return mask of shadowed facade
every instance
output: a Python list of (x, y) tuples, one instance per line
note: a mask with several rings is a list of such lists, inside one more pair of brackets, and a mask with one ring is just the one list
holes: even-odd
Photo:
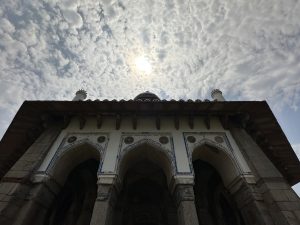
[(300, 223), (300, 199), (290, 187), (300, 180), (300, 163), (287, 140), (266, 102), (227, 102), (219, 90), (212, 91), (213, 101), (190, 100), (166, 101), (149, 92), (142, 93), (132, 100), (110, 101), (84, 101), (87, 95), (85, 91), (79, 90), (72, 101), (41, 101), (25, 102), (20, 109), (1, 141), (0, 148), (0, 224), (29, 225), (88, 225), (264, 225), (291, 225)]

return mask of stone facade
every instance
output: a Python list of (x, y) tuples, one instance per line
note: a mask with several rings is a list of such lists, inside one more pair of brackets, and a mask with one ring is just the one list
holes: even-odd
[[(113, 117), (109, 115), (99, 116), (80, 116), (73, 116), (65, 126), (62, 121), (56, 125), (50, 125), (16, 162), (1, 180), (0, 187), (0, 224), (48, 224), (64, 224), (123, 225), (128, 224), (217, 225), (221, 224), (252, 225), (285, 225), (300, 224), (300, 201), (286, 179), (245, 129), (233, 122), (226, 127), (222, 117), (199, 115), (191, 118), (180, 114), (174, 117), (166, 116), (148, 115), (136, 117), (127, 116)], [(153, 102), (158, 99), (153, 97)]]

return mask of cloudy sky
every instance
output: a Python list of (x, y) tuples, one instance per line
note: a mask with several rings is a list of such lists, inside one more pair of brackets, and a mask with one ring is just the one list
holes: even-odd
[[(267, 100), (295, 150), (300, 155), (300, 42), (300, 4), (298, 0), (253, 0), (249, 1), (239, 0), (233, 1), (227, 0), (101, 0), (2, 0), (0, 4), (0, 135), (1, 138), (23, 100), (70, 100), (79, 88), (87, 89), (89, 98), (110, 99), (129, 99), (146, 90), (157, 93), (161, 98), (172, 99), (182, 99), (210, 98), (209, 93), (214, 88), (220, 88), (228, 100)], [(296, 191), (300, 194), (300, 184)]]

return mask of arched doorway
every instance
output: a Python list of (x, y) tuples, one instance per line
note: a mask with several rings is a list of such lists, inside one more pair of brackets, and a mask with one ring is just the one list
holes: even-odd
[[(199, 151), (193, 154), (193, 165), (195, 180), (194, 188), (196, 209), (199, 221), (199, 225), (243, 225), (245, 224), (232, 196), (226, 188), (223, 182), (229, 183), (230, 179), (228, 178), (232, 178), (236, 175), (233, 172), (234, 165), (230, 164), (231, 162), (226, 154), (219, 149), (218, 149), (205, 145), (204, 145), (194, 151)], [(218, 172), (222, 170), (222, 173)]]
[(90, 224), (94, 205), (97, 195), (97, 173), (101, 156), (100, 151), (88, 143), (83, 143), (67, 150), (56, 159), (49, 168), (47, 172), (61, 187), (60, 191), (56, 194), (55, 198), (51, 205), (49, 205), (48, 211), (43, 223), (45, 225), (83, 225)]
[(155, 164), (147, 160), (143, 160), (132, 166), (127, 172), (124, 179), (123, 186), (118, 198), (115, 210), (114, 225), (177, 225), (177, 210), (167, 187), (166, 178), (161, 168)]
[(204, 225), (245, 225), (236, 206), (229, 192), (225, 188), (221, 178), (217, 171), (209, 164), (201, 160), (196, 160), (193, 162), (193, 166), (195, 174), (195, 183), (194, 187), (196, 208), (199, 221), (199, 224)]
[[(164, 169), (171, 165), (161, 165), (162, 161), (155, 160), (156, 156), (161, 159), (165, 157), (162, 153), (158, 153), (152, 146), (146, 145), (141, 145), (137, 149), (129, 151), (126, 156), (122, 158), (120, 165), (120, 169), (127, 169), (121, 172), (122, 186), (118, 196), (114, 211), (113, 221), (113, 225), (177, 225), (177, 208), (168, 188), (168, 180)], [(167, 163), (168, 160), (164, 162)]]
[(97, 171), (99, 163), (97, 160), (91, 159), (82, 163), (72, 170), (72, 171), (67, 178), (65, 184), (58, 195), (56, 199), (51, 206), (45, 219), (45, 225), (85, 225), (90, 223), (91, 218), (93, 210), (94, 203), (97, 195)]

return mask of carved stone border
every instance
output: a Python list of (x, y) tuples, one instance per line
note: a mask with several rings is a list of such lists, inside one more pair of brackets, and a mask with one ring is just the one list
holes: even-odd
[[(51, 160), (48, 165), (45, 171), (46, 174), (48, 174), (48, 171), (52, 169), (55, 163), (61, 155), (67, 151), (71, 151), (74, 148), (81, 145), (88, 144), (97, 149), (100, 155), (100, 159), (98, 173), (100, 172), (103, 164), (103, 161), (107, 147), (107, 146), (109, 139), (109, 135), (108, 133), (98, 132), (92, 132), (90, 133), (68, 133), (63, 139)], [(105, 136), (106, 140), (102, 143), (97, 143), (97, 137), (101, 136)], [(78, 138), (73, 142), (68, 144), (68, 138), (74, 136)], [(92, 139), (88, 136), (92, 136), (96, 139), (94, 140), (90, 140)]]
[[(184, 132), (183, 135), (189, 162), (189, 165), (193, 175), (194, 175), (194, 171), (192, 163), (192, 154), (194, 149), (207, 143), (208, 144), (214, 147), (219, 150), (224, 152), (230, 156), (240, 171), (242, 173), (243, 173), (238, 162), (237, 161), (234, 151), (229, 141), (225, 132)], [(210, 140), (212, 139), (204, 137), (207, 135), (215, 137), (214, 138), (218, 137), (222, 137), (224, 141), (222, 144), (221, 144), (214, 140)], [(188, 136), (195, 136), (197, 142), (193, 143), (189, 143), (187, 139)], [(200, 139), (199, 136), (203, 136)]]
[[(141, 145), (146, 144), (152, 146), (155, 151), (159, 151), (166, 155), (170, 159), (172, 172), (174, 176), (177, 172), (177, 167), (175, 155), (174, 150), (173, 138), (171, 133), (167, 133), (163, 132), (159, 133), (155, 132), (151, 132), (135, 133), (129, 132), (127, 133), (122, 133), (122, 135), (120, 141), (118, 154), (116, 163), (115, 168), (116, 173), (120, 172), (119, 171), (119, 165), (121, 160), (127, 153)], [(165, 136), (169, 138), (169, 142), (165, 144), (160, 143), (158, 139), (162, 136)], [(132, 143), (128, 144), (124, 143), (124, 139), (129, 136), (134, 137), (134, 141)], [(102, 172), (105, 173), (107, 172)]]

